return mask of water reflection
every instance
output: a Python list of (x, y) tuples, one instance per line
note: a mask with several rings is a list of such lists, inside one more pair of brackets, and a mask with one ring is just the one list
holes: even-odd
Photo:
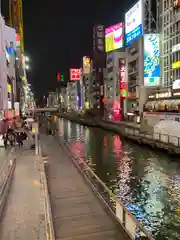
[(69, 143), (71, 151), (77, 159), (77, 161), (86, 161), (94, 170), (97, 174), (108, 186), (126, 206), (144, 225), (148, 231), (152, 232), (156, 239), (166, 239), (170, 240), (176, 239), (180, 239), (180, 170), (180, 164), (171, 157), (165, 154), (155, 153), (147, 148), (135, 144), (122, 141), (120, 137), (100, 129), (84, 127), (66, 120), (60, 119), (58, 121), (59, 136), (61, 138)]

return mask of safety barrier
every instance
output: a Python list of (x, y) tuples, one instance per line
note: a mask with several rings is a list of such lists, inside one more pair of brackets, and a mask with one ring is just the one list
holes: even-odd
[(43, 194), (44, 205), (45, 221), (45, 239), (48, 240), (55, 240), (54, 225), (53, 227), (52, 213), (51, 208), (49, 195), (48, 188), (46, 173), (45, 164), (46, 164), (43, 157), (42, 152), (42, 147), (40, 141), (38, 141), (39, 153), (41, 160), (41, 167), (40, 165), (41, 173), (41, 182)]
[(133, 240), (144, 239), (153, 240), (153, 238), (151, 234), (146, 231), (142, 225), (135, 217), (135, 216), (130, 213), (124, 205), (123, 202), (118, 199), (117, 198), (114, 194), (105, 184), (94, 172), (86, 163), (85, 161), (80, 160), (80, 159), (73, 156), (70, 152), (69, 146), (66, 142), (62, 142), (67, 150), (67, 154), (70, 156), (74, 163), (91, 185), (93, 189), (96, 193), (97, 195), (103, 202), (110, 211), (115, 218), (121, 225), (127, 233), (129, 237)]
[(7, 157), (7, 158), (3, 164), (0, 170), (0, 218), (3, 211), (4, 206), (6, 202), (6, 200), (11, 184), (16, 164), (16, 158), (14, 152), (14, 148), (12, 148)]
[(168, 135), (169, 134), (164, 134), (156, 132), (150, 133), (145, 132), (141, 132), (140, 130), (134, 128), (128, 127), (126, 127), (125, 130), (125, 132), (129, 135), (141, 138), (146, 138), (144, 139), (158, 141), (160, 143), (171, 145), (175, 147), (180, 147), (180, 137), (176, 136)]

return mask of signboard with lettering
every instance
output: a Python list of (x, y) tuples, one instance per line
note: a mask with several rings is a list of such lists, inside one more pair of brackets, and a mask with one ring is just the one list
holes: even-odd
[(100, 52), (104, 52), (105, 50), (105, 30), (104, 25), (96, 25), (95, 27), (94, 25), (93, 32), (93, 49), (95, 50), (99, 50)]
[(120, 59), (119, 62), (119, 70), (120, 86), (120, 97), (122, 98), (126, 98), (127, 96), (127, 84), (125, 74), (125, 61), (124, 59)]
[(76, 80), (80, 80), (81, 76), (81, 69), (70, 69), (70, 80), (72, 81)]

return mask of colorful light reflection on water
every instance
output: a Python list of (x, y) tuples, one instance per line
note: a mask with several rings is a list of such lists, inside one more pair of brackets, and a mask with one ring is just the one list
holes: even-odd
[(123, 201), (126, 206), (144, 225), (148, 231), (152, 232), (155, 238), (159, 240), (163, 239), (180, 239), (180, 164), (177, 160), (165, 154), (160, 153), (156, 153), (146, 147), (122, 141), (120, 137), (99, 129), (84, 127), (66, 120), (61, 119), (58, 121), (60, 136), (61, 138), (69, 143), (71, 151), (78, 160), (79, 161), (86, 161), (94, 170), (98, 175), (117, 196)]

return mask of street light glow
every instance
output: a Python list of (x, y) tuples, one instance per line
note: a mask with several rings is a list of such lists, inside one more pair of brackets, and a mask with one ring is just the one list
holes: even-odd
[(29, 71), (29, 66), (28, 65), (25, 66), (27, 71), (28, 69)]
[(25, 61), (28, 62), (29, 62), (29, 57), (25, 56)]

